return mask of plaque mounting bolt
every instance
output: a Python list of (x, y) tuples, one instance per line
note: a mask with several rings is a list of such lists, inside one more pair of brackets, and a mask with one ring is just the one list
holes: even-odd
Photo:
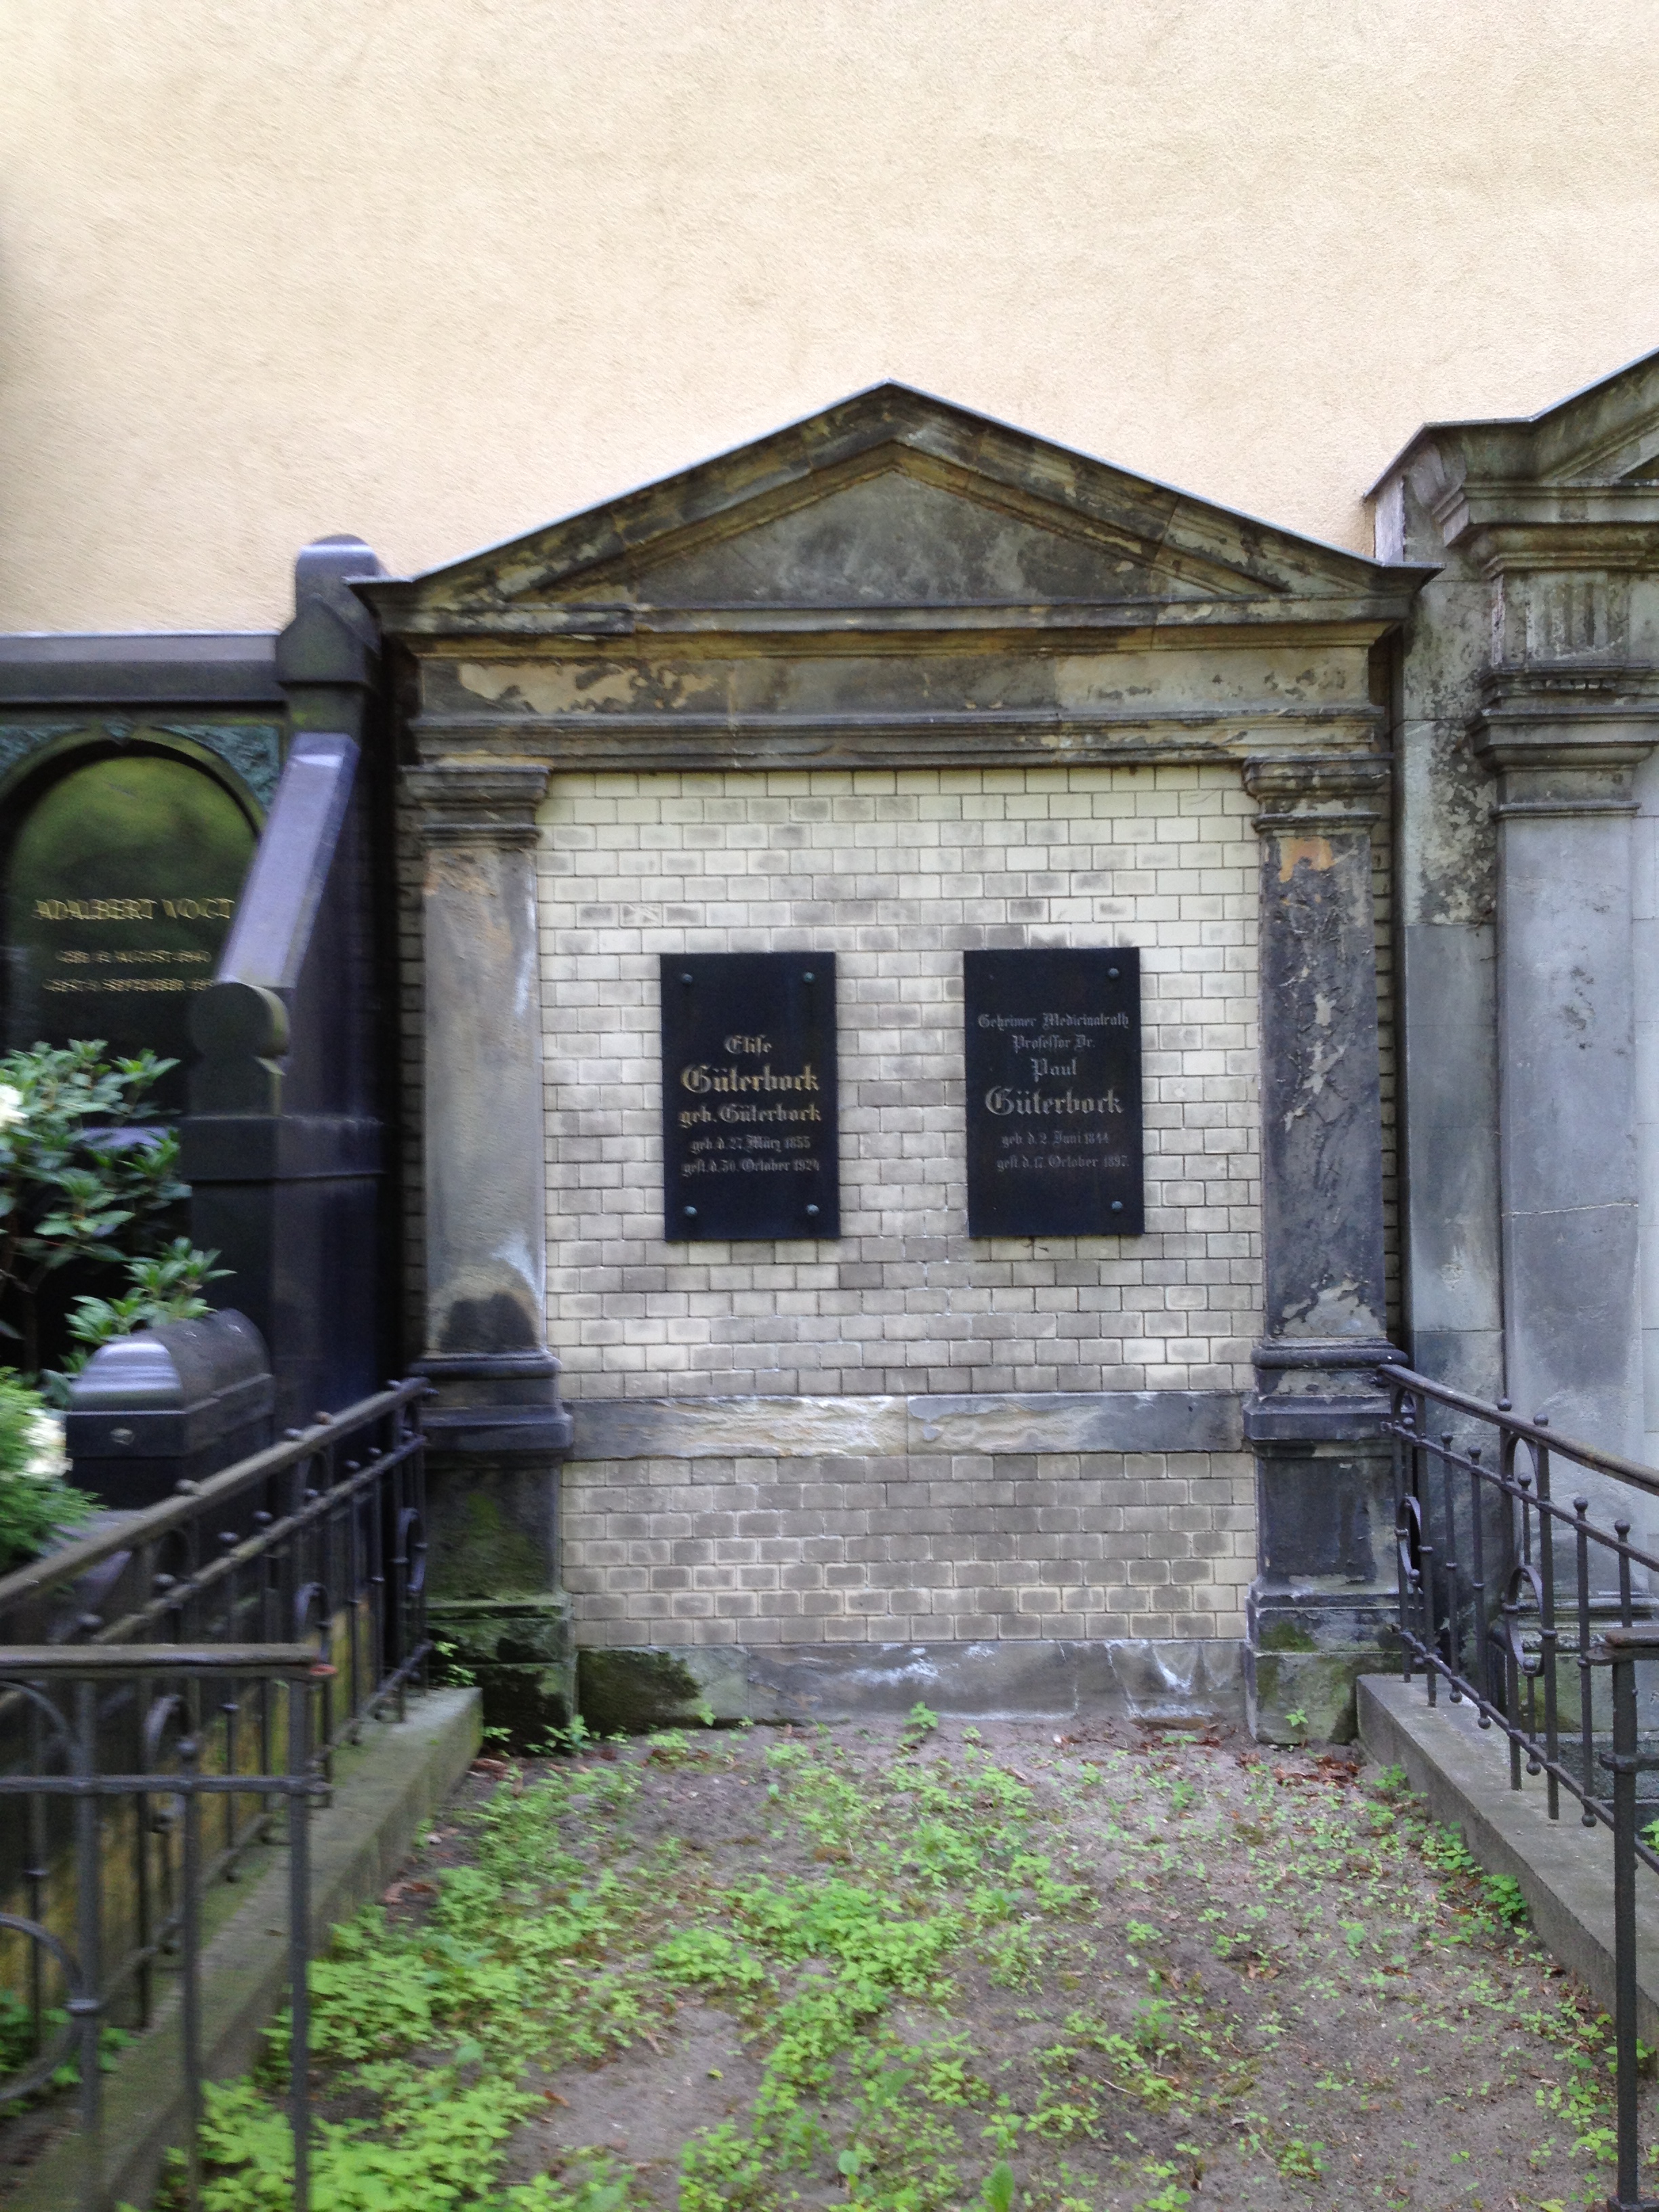
[(682, 972), (680, 978), (682, 984), (690, 986), (693, 983), (694, 979), (691, 972)]
[(1123, 1202), (1120, 1200), (1113, 1200), (1110, 1205), (1110, 1211), (1115, 1213), (1123, 1211)]
[(802, 981), (810, 984), (815, 981), (815, 971), (808, 970), (803, 973)]
[(1109, 979), (1115, 980), (1120, 977), (1121, 971), (1116, 966), (1109, 968), (1107, 972)]
[(809, 1204), (805, 1208), (805, 1212), (809, 1218), (816, 1218), (820, 1211), (817, 1204)]
[(686, 1218), (696, 1218), (697, 1208), (692, 1205), (687, 1205), (684, 1209), (684, 1212)]

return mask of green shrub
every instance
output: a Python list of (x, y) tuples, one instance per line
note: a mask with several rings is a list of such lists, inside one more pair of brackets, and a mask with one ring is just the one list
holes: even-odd
[(9, 1370), (0, 1370), (0, 1574), (41, 1553), (58, 1532), (81, 1525), (96, 1509), (96, 1499), (70, 1486), (64, 1479), (68, 1468), (61, 1424), (39, 1394)]
[(146, 1122), (153, 1087), (173, 1064), (147, 1051), (132, 1060), (106, 1060), (101, 1042), (77, 1042), (60, 1049), (40, 1045), (0, 1058), (0, 1333), (21, 1346), (21, 1364), (31, 1374), (40, 1368), (39, 1297), (49, 1276), (74, 1260), (124, 1259), (143, 1255), (161, 1233), (161, 1218), (189, 1194), (177, 1173), (177, 1133)]
[(96, 1350), (113, 1340), (167, 1322), (203, 1318), (210, 1310), (203, 1292), (207, 1284), (230, 1273), (212, 1266), (219, 1254), (194, 1248), (186, 1237), (179, 1237), (156, 1255), (131, 1257), (125, 1261), (129, 1289), (113, 1300), (83, 1294), (73, 1303), (67, 1328), (76, 1346), (62, 1370), (42, 1378), (52, 1395), (66, 1403), (69, 1384)]

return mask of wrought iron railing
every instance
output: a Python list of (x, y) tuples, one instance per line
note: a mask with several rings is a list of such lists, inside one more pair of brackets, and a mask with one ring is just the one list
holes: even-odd
[[(152, 1967), (165, 1952), (176, 1959), (184, 2198), (191, 2212), (201, 2203), (199, 2142), (204, 2078), (202, 1919), (208, 1877), (204, 1830), (214, 1805), (228, 1806), (257, 1779), (266, 1821), (280, 1804), (289, 1853), (289, 2122), (295, 2149), (294, 2212), (307, 2212), (310, 2127), (307, 1975), (311, 1913), (307, 1802), (327, 1788), (316, 1772), (310, 1736), (313, 1692), (329, 1672), (311, 1646), (64, 1646), (0, 1649), (0, 1694), (28, 1710), (40, 1748), (40, 1771), (0, 1775), (0, 1802), (65, 1810), (71, 1822), (70, 1923), (61, 1933), (49, 1923), (49, 1905), (30, 1914), (0, 1912), (0, 1926), (26, 1957), (40, 2025), (57, 2017), (57, 2033), (40, 2038), (31, 2063), (0, 2080), (0, 2096), (20, 2101), (53, 2082), (68, 2060), (76, 2078), (80, 2212), (106, 2212), (112, 2193), (103, 2142), (103, 2036), (123, 1990), (142, 1978), (146, 2013), (154, 2003)], [(143, 1862), (152, 1834), (173, 1838), (172, 1909), (140, 1922), (141, 1942), (110, 1960), (104, 1941), (112, 1824), (124, 1812)], [(285, 1756), (279, 1764), (226, 1775), (204, 1772), (204, 1686), (222, 1709), (253, 1688), (280, 1695), (286, 1707)], [(126, 1704), (154, 1760), (146, 1771), (108, 1771), (110, 1695)], [(173, 1723), (175, 1765), (163, 1769), (155, 1756), (167, 1723)], [(43, 2012), (46, 1994), (62, 2001)]]
[[(262, 1843), (287, 1840), (302, 1872), (304, 1821), (289, 1818), (294, 1803), (327, 1796), (335, 1753), (378, 1713), (403, 1711), (426, 1668), (423, 1449), (418, 1415), (424, 1382), (398, 1383), (150, 1508), (0, 1581), (0, 1795), (11, 1801), (0, 1828), (0, 1986), (27, 2010), (35, 2055), (26, 2069), (0, 2075), (0, 2104), (34, 2093), (56, 2070), (52, 2022), (62, 2012), (78, 2039), (88, 2208), (102, 2204), (95, 2050), (106, 2026), (148, 2030), (179, 1961), (187, 2084), (192, 2099), (201, 2075), (194, 1961), (203, 1899), (215, 1881), (237, 1876)], [(303, 2212), (305, 2142), (296, 2141), (297, 2212)], [(308, 1913), (300, 1912), (290, 1940), (308, 1938)], [(293, 1689), (301, 1658), (306, 1690)]]
[(1614, 1881), (1614, 2018), (1618, 2174), (1615, 2212), (1659, 2212), (1659, 2201), (1640, 2196), (1636, 1887), (1638, 1864), (1659, 1875), (1659, 1851), (1643, 1835), (1639, 1774), (1659, 1769), (1659, 1731), (1644, 1731), (1636, 1665), (1659, 1656), (1659, 1545), (1636, 1520), (1644, 1500), (1659, 1501), (1659, 1471), (1556, 1434), (1546, 1418), (1521, 1419), (1505, 1400), (1489, 1405), (1398, 1365), (1378, 1371), (1392, 1398), (1389, 1430), (1394, 1437), (1400, 1634), (1405, 1680), (1421, 1671), (1431, 1705), (1441, 1686), (1508, 1740), (1510, 1788), (1522, 1790), (1523, 1774), (1544, 1778), (1548, 1818), (1559, 1820), (1563, 1790), (1578, 1803), (1582, 1825), (1611, 1830)]

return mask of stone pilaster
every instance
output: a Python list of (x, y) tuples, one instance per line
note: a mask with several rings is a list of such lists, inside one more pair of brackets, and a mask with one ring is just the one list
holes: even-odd
[(1635, 1050), (1637, 1018), (1632, 890), (1634, 770), (1659, 738), (1659, 702), (1631, 696), (1619, 670), (1533, 668), (1493, 672), (1472, 727), (1476, 756), (1496, 778), (1498, 836), (1498, 968), (1501, 1198), (1507, 1390), (1523, 1412), (1547, 1413), (1555, 1427), (1617, 1453), (1639, 1457), (1644, 1431)]
[(434, 1631), (481, 1679), (489, 1717), (527, 1737), (565, 1721), (574, 1705), (568, 1605), (559, 1583), (558, 1468), (571, 1443), (571, 1421), (559, 1398), (559, 1363), (547, 1346), (545, 1125), (535, 874), (536, 812), (548, 779), (545, 767), (513, 762), (441, 760), (407, 772), (406, 789), (416, 805), (423, 853), (424, 1059), (423, 1182), (426, 1214), (427, 1351), (417, 1366), (436, 1386), (426, 1423), (431, 1439), (432, 1601)]
[[(1648, 1340), (1659, 1352), (1659, 1124), (1653, 1113), (1655, 1023), (1654, 754), (1659, 736), (1659, 492), (1652, 480), (1659, 362), (1650, 356), (1532, 417), (1426, 425), (1392, 463), (1376, 490), (1379, 551), (1437, 565), (1407, 631), (1396, 741), (1404, 758), (1402, 846), (1419, 860), (1402, 902), (1407, 997), (1404, 1067), (1410, 1227), (1405, 1285), (1415, 1364), (1478, 1395), (1508, 1395), (1520, 1410), (1623, 1455), (1651, 1460), (1659, 1429), (1659, 1358), (1643, 1363), (1644, 1272)], [(1576, 1480), (1603, 1522), (1630, 1512), (1640, 1542), (1654, 1540), (1650, 1505)], [(1463, 942), (1461, 958), (1415, 958), (1413, 935)], [(1488, 1550), (1487, 1603), (1498, 1595)]]
[(1353, 1674), (1376, 1663), (1392, 1596), (1390, 1452), (1378, 1432), (1382, 1403), (1373, 1371), (1391, 1353), (1386, 1334), (1378, 1023), (1370, 833), (1387, 799), (1389, 763), (1370, 755), (1341, 755), (1249, 762), (1244, 781), (1259, 806), (1264, 1282), (1264, 1338), (1255, 1354), (1259, 1386), (1245, 1415), (1258, 1470), (1259, 1558), (1249, 1606), (1249, 1681), (1253, 1726), (1272, 1741), (1300, 1732), (1288, 1715), (1303, 1711), (1313, 1733), (1343, 1734), (1351, 1725)]

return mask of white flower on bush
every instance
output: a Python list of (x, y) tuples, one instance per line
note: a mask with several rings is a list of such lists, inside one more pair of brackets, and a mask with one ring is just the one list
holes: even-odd
[(0, 1479), (44, 1486), (63, 1482), (70, 1470), (64, 1417), (45, 1404), (40, 1395), (9, 1370), (0, 1370)]
[(22, 1092), (14, 1085), (7, 1083), (0, 1083), (0, 1133), (19, 1124), (25, 1119), (24, 1099)]
[(84, 1524), (96, 1509), (96, 1499), (64, 1482), (70, 1470), (62, 1418), (44, 1405), (40, 1395), (14, 1372), (0, 1368), (0, 1574), (9, 1573), (19, 1562), (39, 1556), (64, 1539), (67, 1531)]
[(26, 1427), (26, 1461), (18, 1472), (24, 1479), (42, 1483), (61, 1480), (69, 1474), (70, 1462), (66, 1448), (64, 1419), (62, 1415), (44, 1408), (30, 1413)]

